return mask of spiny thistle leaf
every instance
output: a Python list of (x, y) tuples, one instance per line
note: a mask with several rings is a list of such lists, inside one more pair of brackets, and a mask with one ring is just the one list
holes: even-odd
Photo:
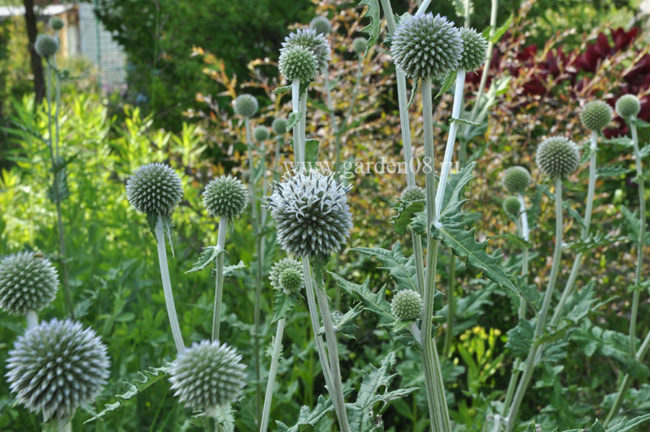
[(397, 215), (391, 218), (394, 230), (397, 234), (402, 235), (406, 234), (412, 219), (418, 212), (423, 212), (425, 200), (417, 200), (419, 201), (405, 202), (400, 202), (396, 208)]
[(361, 285), (350, 282), (335, 273), (329, 272), (329, 273), (343, 290), (353, 297), (361, 302), (365, 309), (375, 314), (379, 319), (379, 326), (385, 326), (390, 325), (395, 322), (396, 318), (391, 311), (391, 306), (385, 298), (385, 291), (382, 286), (377, 293), (373, 293), (370, 289), (368, 278)]
[(650, 421), (650, 414), (646, 414), (628, 420), (624, 418), (618, 423), (608, 428), (606, 432), (630, 432), (636, 430), (636, 428), (646, 422)]
[(370, 34), (367, 43), (366, 51), (376, 43), (379, 35), (381, 24), (380, 13), (380, 9), (378, 0), (361, 0), (358, 6), (367, 6), (361, 18), (362, 19), (366, 18), (370, 20), (369, 24), (359, 30)]
[(505, 347), (510, 350), (515, 357), (525, 357), (528, 353), (532, 343), (534, 331), (532, 326), (528, 320), (522, 320), (517, 325), (506, 333), (508, 338)]
[(329, 398), (319, 395), (316, 406), (312, 410), (308, 407), (304, 406), (301, 407), (298, 419), (294, 426), (290, 427), (280, 421), (276, 421), (278, 432), (301, 432), (311, 430), (315, 430), (316, 425), (331, 411), (333, 410), (333, 406)]
[(274, 290), (273, 313), (272, 323), (275, 323), (281, 319), (285, 318), (294, 310), (298, 303), (299, 299), (295, 293), (280, 289)]
[(189, 273), (198, 271), (203, 269), (209, 265), (217, 260), (218, 256), (225, 253), (225, 249), (221, 249), (216, 246), (208, 246), (204, 247), (198, 259), (194, 263), (192, 268), (186, 271), (185, 273)]
[(391, 250), (376, 248), (354, 248), (353, 251), (357, 251), (366, 255), (377, 258), (383, 265), (380, 269), (388, 270), (393, 279), (395, 280), (400, 290), (407, 289), (418, 291), (418, 286), (415, 262), (413, 256), (406, 258), (403, 254), (401, 244), (397, 241)]

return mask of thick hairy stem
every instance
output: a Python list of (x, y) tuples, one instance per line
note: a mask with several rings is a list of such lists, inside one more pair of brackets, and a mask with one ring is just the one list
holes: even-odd
[[(303, 158), (300, 153), (301, 146), (300, 143), (301, 139), (300, 126), (300, 121), (296, 121), (298, 122), (294, 122), (293, 131), (293, 140), (294, 162), (295, 168), (296, 170), (300, 168), (300, 164)], [(297, 115), (300, 111), (300, 80), (297, 79), (292, 81), (292, 114)]]
[(259, 431), (262, 432), (266, 432), (268, 428), (269, 418), (273, 394), (279, 359), (281, 353), (282, 341), (286, 320), (284, 317), (278, 321), (272, 352), (271, 363), (269, 368), (269, 372), (262, 414)]
[(639, 206), (639, 239), (637, 253), (637, 260), (635, 274), (635, 280), (629, 330), (630, 348), (630, 352), (634, 354), (636, 343), (636, 331), (640, 294), (641, 291), (640, 286), (643, 269), (643, 255), (645, 243), (646, 219), (646, 215), (645, 192), (642, 161), (642, 155), (640, 154), (636, 124), (632, 121), (630, 125), (631, 132), (635, 157), (636, 173), (637, 174), (636, 181), (638, 186)]
[(300, 147), (301, 163), (304, 167), (306, 155), (306, 116), (307, 104), (308, 92), (306, 88), (305, 90), (300, 96), (300, 110), (301, 114), (300, 121)]
[(507, 416), (506, 432), (513, 432), (516, 423), (519, 410), (533, 373), (535, 366), (537, 355), (541, 347), (538, 343), (539, 338), (542, 336), (547, 316), (555, 287), (561, 259), (563, 240), (562, 188), (562, 179), (558, 177), (555, 181), (556, 205), (556, 239), (551, 270), (541, 309), (538, 315), (531, 346), (524, 367), (523, 374), (518, 384), (515, 395)]
[(38, 325), (38, 317), (36, 312), (32, 310), (30, 310), (26, 312), (26, 316), (27, 328), (28, 330)]
[(157, 222), (155, 227), (155, 231), (161, 276), (165, 301), (173, 337), (178, 353), (183, 352), (185, 348), (177, 316), (174, 302), (171, 282), (169, 272), (164, 231), (165, 227), (165, 223), (162, 216), (158, 216)]
[(217, 258), (216, 267), (215, 297), (213, 307), (213, 316), (211, 338), (212, 341), (219, 340), (221, 316), (221, 311), (223, 292), (224, 272), (225, 250), (225, 243), (228, 221), (226, 217), (221, 217), (219, 223), (218, 233), (217, 248), (220, 252)]

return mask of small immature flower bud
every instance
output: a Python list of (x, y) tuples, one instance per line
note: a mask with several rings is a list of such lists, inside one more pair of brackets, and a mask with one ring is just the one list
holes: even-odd
[(397, 292), (394, 296), (391, 303), (391, 308), (392, 314), (396, 316), (401, 321), (413, 321), (421, 317), (423, 306), (423, 302), (420, 295), (417, 291), (408, 289)]
[(514, 194), (523, 193), (532, 181), (530, 174), (527, 169), (521, 166), (514, 166), (507, 169), (504, 174), (503, 179), (503, 185), (508, 192)]
[(175, 395), (184, 403), (187, 408), (209, 410), (237, 400), (246, 384), (246, 367), (242, 362), (242, 356), (233, 348), (218, 341), (212, 342), (205, 340), (198, 343), (194, 343), (191, 347), (180, 353), (171, 365), (170, 382)]
[(479, 68), (485, 61), (487, 53), (487, 40), (479, 33), (474, 29), (464, 27), (460, 29), (460, 34), (463, 44), (463, 50), (459, 68), (468, 71), (473, 71)]
[[(292, 273), (297, 273), (301, 275), (301, 283), (299, 289), (301, 288), (304, 281), (302, 278), (302, 264), (298, 260), (288, 257), (273, 264), (269, 273), (269, 278), (272, 289), (290, 291), (290, 287), (284, 285), (282, 275), (287, 272)], [(286, 274), (284, 278), (287, 278)]]
[(49, 25), (53, 30), (57, 31), (63, 28), (64, 24), (63, 20), (58, 17), (52, 17), (49, 21)]
[(352, 44), (354, 52), (360, 56), (364, 54), (367, 48), (367, 41), (366, 39), (362, 37), (358, 37), (353, 40), (353, 44)]
[(247, 204), (248, 198), (247, 192), (243, 184), (239, 180), (229, 176), (222, 176), (209, 182), (203, 194), (203, 201), (209, 215), (213, 217), (224, 217), (230, 220), (242, 213)]
[(54, 37), (46, 34), (39, 34), (36, 40), (34, 47), (39, 56), (45, 58), (49, 57), (53, 55), (57, 52), (59, 48), (59, 44), (58, 40)]
[(606, 102), (597, 100), (585, 104), (580, 114), (580, 119), (583, 126), (588, 129), (594, 131), (601, 131), (607, 126), (612, 119), (613, 115), (613, 110)]
[(409, 186), (403, 190), (401, 194), (400, 199), (405, 202), (410, 202), (417, 201), (425, 199), (425, 191), (421, 187), (415, 186)]
[(318, 16), (313, 18), (310, 23), (310, 27), (318, 34), (325, 35), (330, 33), (332, 29), (331, 23), (326, 17), (322, 16)]
[(282, 47), (280, 51), (281, 56), (284, 51), (292, 47), (300, 46), (309, 50), (313, 55), (316, 61), (316, 74), (320, 73), (326, 70), (330, 59), (330, 46), (326, 39), (322, 34), (318, 34), (315, 30), (310, 28), (306, 29), (300, 29), (288, 35), (282, 44)]
[(279, 69), (281, 74), (289, 81), (299, 80), (302, 82), (307, 82), (313, 80), (317, 73), (317, 62), (312, 52), (308, 48), (299, 45), (292, 46), (282, 50), (279, 60)]
[(280, 282), (282, 286), (286, 291), (290, 292), (294, 292), (298, 291), (302, 288), (304, 280), (302, 271), (297, 270), (292, 268), (286, 268), (280, 275)]
[(620, 97), (617, 101), (615, 107), (616, 111), (620, 117), (626, 119), (637, 116), (640, 111), (641, 107), (640, 101), (638, 97), (632, 94), (627, 94)]
[(286, 133), (286, 128), (287, 122), (285, 119), (279, 118), (275, 118), (272, 123), (271, 127), (273, 131), (276, 135), (282, 135)]
[(538, 147), (536, 157), (537, 164), (541, 171), (552, 177), (565, 177), (574, 172), (578, 167), (580, 160), (580, 153), (577, 145), (572, 141), (564, 137), (559, 136), (555, 136), (545, 139)]
[(268, 128), (264, 127), (266, 126), (258, 126), (254, 129), (253, 133), (255, 140), (259, 142), (264, 141), (268, 139), (270, 135)]
[(127, 181), (126, 189), (128, 202), (132, 205), (139, 211), (144, 213), (165, 216), (170, 215), (174, 209), (182, 199), (183, 193), (181, 180), (171, 167), (165, 164), (159, 163), (150, 163), (140, 167)]
[(25, 314), (29, 311), (39, 312), (55, 298), (59, 283), (57, 272), (48, 259), (38, 256), (31, 252), (20, 252), (4, 258), (0, 263), (0, 309), (13, 314)]
[(503, 207), (505, 212), (510, 216), (514, 218), (518, 217), (521, 210), (521, 204), (518, 198), (513, 196), (509, 196), (503, 203)]
[(242, 94), (235, 99), (234, 103), (234, 107), (235, 113), (243, 117), (249, 118), (254, 116), (257, 112), (259, 107), (258, 104), (257, 99), (253, 96), (249, 94)]

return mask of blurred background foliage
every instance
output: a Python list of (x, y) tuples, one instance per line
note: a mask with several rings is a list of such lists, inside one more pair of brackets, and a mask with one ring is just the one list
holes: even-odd
[[(376, 45), (361, 59), (352, 50), (352, 40), (362, 34), (361, 10), (354, 1), (280, 1), (98, 0), (97, 16), (129, 54), (128, 86), (111, 95), (99, 94), (89, 64), (79, 61), (63, 63), (74, 78), (63, 83), (62, 137), (65, 156), (73, 158), (66, 172), (71, 195), (63, 204), (69, 267), (78, 317), (102, 336), (112, 357), (112, 381), (96, 404), (75, 417), (75, 430), (120, 431), (196, 430), (202, 423), (175, 402), (165, 379), (153, 379), (117, 411), (83, 426), (115, 394), (133, 389), (124, 383), (143, 378), (137, 371), (160, 366), (174, 355), (164, 310), (153, 239), (142, 216), (134, 212), (126, 202), (124, 184), (128, 175), (145, 162), (166, 161), (182, 176), (186, 196), (173, 218), (175, 258), (169, 262), (181, 324), (186, 340), (200, 340), (208, 336), (213, 283), (210, 271), (185, 274), (204, 246), (216, 244), (216, 222), (206, 216), (199, 198), (205, 183), (221, 173), (245, 176), (243, 123), (232, 114), (231, 99), (244, 92), (255, 94), (262, 107), (253, 124), (270, 126), (272, 119), (289, 114), (289, 94), (272, 92), (281, 85), (276, 69), (279, 45), (289, 30), (307, 23), (315, 15), (326, 15), (333, 24), (330, 86), (333, 111), (328, 110), (325, 83), (321, 78), (310, 87), (307, 134), (320, 141), (320, 160), (333, 161), (336, 139), (343, 145), (343, 159), (354, 167), (356, 162), (401, 161), (402, 152), (393, 67), (385, 44)], [(498, 185), (502, 168), (518, 163), (536, 172), (532, 157), (540, 137), (563, 133), (582, 145), (588, 138), (576, 115), (581, 104), (598, 97), (612, 103), (621, 93), (634, 92), (644, 100), (642, 118), (650, 117), (650, 63), (646, 17), (638, 13), (639, 1), (501, 1), (498, 25), (514, 20), (495, 48), (488, 84), (500, 83), (497, 103), (469, 147), (478, 168), (469, 191), (470, 205), (480, 219), (479, 237), (511, 258), (519, 248), (505, 234), (515, 230), (500, 208), (505, 195)], [(38, 250), (57, 261), (55, 210), (46, 193), (50, 178), (47, 149), (38, 136), (46, 136), (46, 112), (33, 104), (24, 24), (19, 20), (0, 21), (0, 256), (24, 249)], [(490, 405), (507, 383), (512, 364), (504, 344), (517, 316), (505, 294), (461, 266), (457, 269), (458, 321), (449, 355), (443, 364), (453, 420), (465, 430), (479, 430)], [(534, 416), (544, 426), (586, 426), (607, 410), (607, 394), (615, 391), (617, 363), (608, 356), (605, 361), (579, 341), (571, 341), (558, 359), (550, 359), (538, 372), (521, 417)], [(280, 362), (279, 383), (271, 417), (293, 425), (301, 405), (313, 406), (323, 384), (306, 320), (306, 312), (301, 305), (287, 324), (284, 359)], [(350, 246), (389, 247), (396, 239), (409, 245), (409, 237), (394, 234), (389, 220), (405, 180), (400, 175), (352, 174), (348, 175), (355, 226)], [(228, 243), (228, 264), (245, 263), (247, 267), (226, 280), (224, 338), (251, 359), (254, 239), (246, 216), (236, 223)], [(629, 243), (612, 242), (587, 255), (581, 285), (594, 279), (600, 298), (612, 300), (592, 320), (609, 329), (627, 330), (626, 302), (634, 258)], [(395, 354), (402, 387), (420, 386), (417, 351), (388, 337), (371, 316), (362, 315), (341, 345), (343, 375), (375, 365), (391, 350)], [(613, 145), (602, 145), (600, 161), (622, 168), (599, 180), (595, 217), (600, 231), (615, 236), (623, 232), (621, 206), (636, 209), (632, 156)], [(369, 277), (373, 291), (391, 292), (391, 279), (377, 262), (354, 251), (347, 251), (331, 263), (331, 269), (358, 283)], [(426, 402), (421, 391), (391, 404), (382, 416), (385, 430), (426, 430)], [(0, 380), (0, 430), (37, 431), (40, 420), (14, 405), (4, 380)], [(538, 285), (546, 278), (553, 238), (549, 230), (536, 229), (531, 237), (539, 252), (530, 263)], [(0, 313), (0, 375), (4, 375), (5, 357), (24, 323)], [(287, 136), (272, 138), (256, 156), (268, 158), (267, 166), (273, 166), (273, 147), (280, 145), (279, 175), (291, 152)], [(567, 192), (571, 207), (582, 214), (587, 173), (576, 173)], [(446, 94), (436, 101), (436, 142), (444, 142), (451, 98)], [(238, 430), (253, 430), (254, 402), (249, 392), (238, 406)], [(482, 31), (489, 24), (489, 0), (476, 0), (471, 24)], [(271, 344), (271, 287), (264, 292), (264, 346)], [(635, 392), (631, 412), (649, 409), (650, 387), (643, 383)], [(528, 198), (540, 197), (540, 226), (547, 226), (551, 203), (537, 184)], [(353, 301), (330, 282), (329, 291), (339, 311), (348, 311)], [(431, 9), (462, 22), (454, 1), (433, 2)], [(62, 295), (42, 316), (65, 316)], [(422, 156), (420, 122), (412, 121), (416, 155)], [(443, 293), (448, 285), (448, 257), (442, 256), (440, 282)], [(467, 97), (470, 107), (480, 74), (469, 74)], [(415, 2), (393, 1), (397, 15), (414, 9)], [(267, 262), (280, 255), (273, 238), (268, 238)], [(628, 131), (617, 120), (605, 134), (612, 137)], [(578, 224), (569, 225), (568, 238), (577, 238)], [(338, 120), (339, 134), (333, 133), (331, 114)], [(645, 301), (639, 315), (647, 318), (650, 307)]]

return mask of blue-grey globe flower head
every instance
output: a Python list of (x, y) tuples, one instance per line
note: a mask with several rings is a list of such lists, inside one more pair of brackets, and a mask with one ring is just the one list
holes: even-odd
[(330, 60), (330, 47), (328, 41), (322, 34), (318, 34), (314, 29), (308, 28), (306, 29), (299, 29), (291, 33), (285, 38), (280, 51), (280, 55), (282, 58), (282, 53), (289, 48), (297, 46), (301, 46), (308, 49), (313, 55), (317, 63), (316, 70), (316, 74), (326, 71)]
[(213, 217), (224, 217), (231, 220), (243, 212), (246, 207), (248, 200), (248, 194), (244, 186), (241, 181), (231, 176), (221, 176), (209, 182), (203, 194), (203, 201), (209, 215)]
[(242, 362), (242, 356), (233, 348), (224, 343), (217, 341), (212, 342), (205, 340), (195, 344), (178, 355), (171, 365), (170, 380), (172, 389), (174, 393), (186, 407), (195, 410), (201, 409), (210, 410), (237, 400), (246, 384), (246, 366)]
[(271, 127), (273, 131), (276, 135), (283, 135), (287, 132), (286, 128), (287, 124), (286, 120), (282, 118), (275, 118), (272, 123)]
[(521, 210), (521, 203), (518, 198), (513, 196), (509, 196), (504, 200), (503, 205), (504, 210), (507, 214), (513, 218), (517, 218)]
[(615, 108), (618, 115), (625, 119), (636, 117), (640, 111), (641, 107), (640, 100), (636, 95), (631, 94), (627, 94), (622, 96), (616, 101)]
[(536, 162), (541, 171), (553, 178), (559, 177), (563, 178), (574, 172), (578, 167), (580, 160), (580, 153), (577, 145), (572, 141), (567, 138), (560, 136), (555, 136), (546, 139), (538, 146), (536, 156)]
[(533, 180), (528, 170), (522, 166), (514, 166), (507, 169), (504, 173), (503, 179), (502, 181), (503, 185), (508, 192), (515, 194), (523, 193)]
[(14, 347), (9, 353), (6, 376), (11, 390), (18, 402), (35, 414), (42, 414), (45, 421), (55, 419), (64, 421), (70, 418), (76, 409), (82, 405), (93, 403), (104, 387), (110, 374), (109, 368), (110, 363), (105, 346), (91, 328), (83, 328), (81, 324), (69, 320), (61, 321), (53, 319), (30, 329), (16, 340)]
[(256, 141), (260, 142), (269, 139), (270, 135), (269, 129), (267, 127), (260, 125), (255, 128), (253, 132), (254, 137)]
[(243, 94), (234, 99), (234, 109), (235, 113), (243, 117), (247, 118), (251, 118), (257, 113), (259, 106), (256, 98), (249, 94)]
[(609, 124), (613, 116), (613, 110), (606, 102), (598, 100), (591, 101), (584, 105), (580, 113), (580, 119), (583, 126), (588, 129), (594, 131), (601, 131)]
[(38, 55), (44, 58), (49, 57), (53, 55), (57, 52), (59, 48), (59, 44), (58, 40), (54, 37), (50, 35), (46, 34), (39, 34), (35, 42), (34, 48)]
[(460, 64), (463, 52), (463, 43), (458, 29), (444, 17), (429, 13), (424, 15), (408, 16), (402, 20), (392, 36), (391, 47), (391, 54), (396, 64), (409, 76), (413, 78), (420, 78), (429, 80), (435, 78), (444, 77), (448, 72), (457, 70)]
[[(277, 290), (292, 291), (296, 291), (302, 288), (304, 281), (302, 278), (302, 266), (301, 262), (291, 257), (287, 257), (280, 260), (273, 264), (269, 273), (269, 280), (272, 287)], [(301, 276), (301, 281), (298, 287), (294, 285), (288, 287), (285, 283), (292, 277), (286, 275), (289, 273), (300, 274)]]
[(276, 184), (268, 202), (268, 208), (276, 221), (279, 243), (286, 252), (301, 257), (317, 257), (324, 258), (342, 249), (350, 233), (352, 222), (346, 194), (351, 188), (338, 183), (333, 177), (322, 174), (315, 170), (307, 172), (300, 171), (292, 175), (286, 175), (284, 181)]
[(410, 202), (417, 201), (425, 199), (425, 190), (418, 186), (408, 186), (401, 192), (400, 199), (405, 202)]
[(487, 53), (487, 40), (473, 28), (464, 27), (459, 30), (463, 45), (463, 50), (460, 62), (460, 69), (463, 69), (467, 71), (473, 71), (482, 66), (485, 61)]
[(64, 27), (64, 23), (62, 19), (58, 17), (52, 17), (49, 21), (49, 25), (53, 30), (57, 31), (63, 28)]
[(39, 312), (55, 298), (59, 284), (57, 272), (49, 260), (30, 252), (20, 252), (6, 257), (0, 261), (0, 309), (12, 314), (23, 315), (30, 311)]
[(329, 20), (324, 16), (317, 16), (312, 19), (310, 23), (310, 27), (318, 34), (326, 35), (330, 33), (332, 29), (332, 26)]
[(367, 49), (368, 44), (366, 39), (362, 37), (358, 37), (353, 40), (352, 46), (353, 50), (356, 54), (360, 56), (364, 55)]
[(417, 319), (421, 316), (423, 308), (423, 302), (419, 293), (414, 290), (407, 289), (399, 291), (395, 294), (391, 302), (391, 313), (401, 321), (413, 321)]
[(170, 166), (160, 163), (150, 163), (140, 167), (127, 181), (126, 189), (128, 201), (135, 209), (148, 215), (152, 215), (169, 216), (181, 200), (183, 196), (182, 182), (176, 173)]

